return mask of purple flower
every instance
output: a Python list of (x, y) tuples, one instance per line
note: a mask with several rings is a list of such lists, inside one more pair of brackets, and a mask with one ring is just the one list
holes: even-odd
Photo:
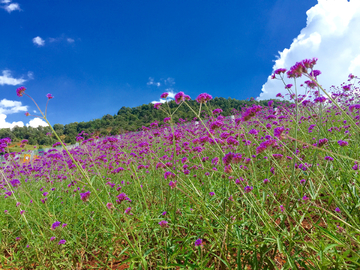
[(164, 216), (168, 213), (165, 211), (161, 214)]
[(155, 103), (154, 106), (155, 109), (160, 109), (160, 106), (163, 104), (161, 103)]
[(222, 111), (223, 113), (223, 110), (219, 108), (217, 109), (216, 109), (212, 111), (213, 115), (216, 115), (221, 113)]
[(278, 127), (274, 129), (274, 136), (278, 138), (281, 138), (281, 134), (285, 131), (285, 128), (281, 126), (282, 127)]
[(165, 179), (169, 178), (172, 179), (170, 178), (175, 178), (175, 174), (171, 172), (168, 171), (164, 173), (164, 177)]
[(158, 223), (162, 228), (167, 228), (168, 226), (168, 222), (164, 220), (163, 220)]
[(338, 144), (342, 147), (349, 145), (348, 144), (348, 142), (340, 140), (339, 139)]
[(325, 158), (324, 159), (329, 161), (333, 161), (334, 159), (333, 158), (329, 156), (325, 156)]
[(126, 208), (124, 213), (129, 215), (133, 215), (131, 212), (131, 207), (127, 207), (129, 208)]
[(307, 200), (310, 198), (305, 195), (302, 197), (302, 200), (306, 201)]
[(199, 238), (199, 239), (196, 240), (194, 244), (196, 246), (194, 247), (203, 246), (203, 240)]
[(300, 184), (305, 184), (306, 180), (307, 179), (301, 179), (300, 182)]
[(59, 241), (58, 244), (59, 245), (67, 243), (65, 242), (67, 241), (63, 239)]
[(200, 103), (206, 103), (206, 102), (211, 100), (212, 98), (212, 96), (206, 93), (203, 93), (199, 95), (196, 99), (197, 102)]
[(89, 199), (91, 193), (92, 192), (88, 191), (84, 193), (80, 193), (81, 199), (82, 201), (87, 202)]
[(53, 230), (57, 229), (55, 228), (61, 225), (61, 222), (57, 221), (53, 223), (51, 227), (52, 231)]
[(26, 89), (23, 85), (22, 87), (17, 88), (16, 93), (18, 97), (22, 97), (24, 92)]
[(340, 208), (337, 207), (335, 210), (335, 212), (340, 213), (341, 212)]
[(184, 92), (180, 92), (176, 94), (174, 98), (175, 98), (175, 100), (176, 104), (180, 104), (181, 102), (185, 100), (185, 96)]
[(284, 206), (282, 205), (280, 205), (281, 212), (284, 212)]
[(161, 94), (160, 98), (163, 98), (164, 99), (168, 97), (169, 93), (167, 92), (165, 92)]
[(253, 187), (251, 186), (248, 186), (244, 187), (244, 192), (247, 193), (251, 192), (253, 189)]
[(65, 224), (64, 222), (62, 225), (63, 228), (67, 226), (66, 222)]
[(269, 183), (269, 179), (264, 179), (263, 182), (265, 184)]
[(25, 210), (21, 210), (20, 213), (22, 216), (24, 214)]
[(51, 236), (50, 241), (52, 241), (57, 237), (52, 237)]
[(169, 185), (171, 188), (172, 189), (176, 187), (177, 181), (171, 181), (170, 180)]
[(52, 99), (53, 98), (52, 94), (49, 93), (45, 96), (49, 99)]
[(124, 193), (122, 193), (117, 196), (118, 200), (115, 201), (119, 204), (123, 201), (126, 201), (131, 202), (131, 199)]
[(210, 196), (214, 196), (216, 194), (214, 192), (210, 192), (209, 194)]
[(113, 204), (111, 203), (107, 203), (106, 206), (110, 211), (113, 207)]

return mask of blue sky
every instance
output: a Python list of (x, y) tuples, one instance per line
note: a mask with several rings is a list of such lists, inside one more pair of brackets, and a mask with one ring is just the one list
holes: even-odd
[[(327, 28), (321, 24), (321, 12), (315, 10), (313, 25), (309, 25), (309, 10), (326, 4), (326, 0), (289, 0), (217, 1), (213, 0), (131, 1), (48, 1), (0, 0), (0, 33), (1, 37), (0, 48), (0, 128), (19, 123), (28, 124), (32, 118), (24, 115), (25, 110), (31, 113), (38, 108), (27, 98), (18, 98), (15, 93), (17, 87), (24, 85), (28, 92), (39, 104), (42, 109), (45, 105), (47, 92), (53, 94), (48, 110), (48, 118), (52, 124), (88, 121), (109, 114), (115, 114), (123, 106), (132, 107), (158, 100), (161, 93), (168, 89), (174, 93), (183, 91), (194, 99), (198, 94), (206, 92), (214, 96), (242, 99), (260, 96), (278, 58), (277, 64), (291, 65), (307, 54), (296, 54), (296, 49), (291, 50), (302, 31), (309, 36), (316, 27)], [(336, 0), (345, 6), (348, 1)], [(310, 57), (318, 57), (316, 50)], [(293, 52), (294, 58), (291, 53), (286, 53), (286, 48)], [(263, 95), (264, 99), (274, 96), (270, 95)]]

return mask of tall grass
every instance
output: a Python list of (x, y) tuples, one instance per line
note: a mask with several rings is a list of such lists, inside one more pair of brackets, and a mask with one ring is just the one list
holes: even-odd
[[(359, 112), (357, 78), (351, 75), (351, 81), (330, 93), (321, 88), (317, 83), (318, 71), (313, 70), (316, 59), (299, 62), (288, 71), (276, 70), (273, 77), (283, 80), (292, 102), (289, 107), (281, 103), (245, 108), (233, 120), (221, 116), (221, 110), (211, 107), (211, 95), (201, 94), (197, 99), (199, 106), (193, 109), (186, 101), (190, 98), (181, 92), (174, 99), (181, 106), (189, 106), (197, 119), (185, 124), (172, 122), (174, 112), (165, 103), (154, 105), (168, 114), (164, 124), (154, 123), (140, 132), (125, 134), (117, 137), (93, 138), (81, 134), (76, 138), (82, 145), (70, 150), (50, 150), (39, 159), (27, 164), (14, 159), (15, 153), (6, 153), (1, 172), (0, 226), (1, 267), (31, 269), (120, 269), (121, 265), (135, 269), (360, 269), (360, 212), (358, 163), (359, 159)], [(299, 95), (296, 81), (301, 75), (309, 78), (304, 87), (305, 95)], [(10, 140), (4, 139), (1, 144), (4, 151)], [(200, 116), (203, 109), (209, 114), (204, 119)], [(18, 96), (26, 95), (24, 89), (19, 89)], [(294, 79), (294, 86), (285, 83)], [(47, 121), (46, 113), (40, 116)]]

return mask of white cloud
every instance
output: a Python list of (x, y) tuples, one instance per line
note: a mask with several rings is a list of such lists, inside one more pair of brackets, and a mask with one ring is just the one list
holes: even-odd
[(71, 38), (67, 38), (67, 42), (69, 43), (73, 43), (74, 41), (75, 40)]
[(160, 82), (154, 82), (154, 78), (150, 77), (149, 76), (149, 80), (147, 84), (148, 85), (154, 85), (158, 87), (162, 85), (161, 84)]
[(28, 126), (35, 128), (41, 126), (48, 126), (48, 125), (45, 121), (41, 119), (36, 117), (37, 118), (35, 118), (31, 120), (30, 120), (28, 124), (25, 125), (28, 127), (30, 127)]
[[(18, 3), (12, 3), (8, 5), (7, 5), (4, 7), (7, 12), (11, 13), (13, 11), (17, 10), (21, 11), (20, 7)], [(8, 1), (7, 3), (9, 3)]]
[[(315, 68), (323, 72), (318, 78), (319, 83), (328, 91), (331, 85), (339, 86), (342, 82), (346, 82), (350, 73), (360, 77), (360, 36), (355, 29), (360, 29), (360, 1), (334, 0), (318, 0), (318, 3), (306, 12), (307, 16), (307, 20), (306, 27), (302, 29), (297, 38), (295, 38), (289, 48), (285, 48), (279, 55), (273, 67), (273, 71), (279, 68), (286, 68), (288, 69), (296, 63), (304, 59), (319, 58)], [(277, 80), (272, 80), (269, 75), (267, 82), (263, 85), (261, 94), (257, 99), (265, 99), (274, 98), (277, 93), (287, 94), (287, 93), (281, 81)], [(300, 85), (305, 79), (297, 79), (297, 85)], [(293, 83), (293, 79), (285, 79), (286, 83)]]
[(3, 70), (2, 73), (4, 75), (0, 76), (0, 85), (17, 85), (21, 84), (27, 80), (21, 79), (23, 78), (19, 78), (17, 79), (12, 77), (11, 74), (10, 70)]
[(33, 43), (39, 46), (44, 46), (45, 44), (45, 40), (44, 40), (40, 37), (38, 36), (32, 39)]
[(19, 101), (15, 101), (4, 99), (3, 98), (0, 102), (0, 114), (10, 114), (17, 113), (23, 111), (27, 111), (27, 106), (23, 106), (21, 102)]
[(3, 3), (7, 4), (11, 2), (11, 0), (2, 0), (1, 3)]
[(34, 73), (30, 71), (27, 73), (28, 78), (31, 80), (35, 79), (34, 78)]
[(6, 121), (7, 115), (0, 113), (0, 128), (12, 128), (16, 126), (23, 127), (24, 125), (25, 124), (21, 121), (15, 122), (10, 123)]

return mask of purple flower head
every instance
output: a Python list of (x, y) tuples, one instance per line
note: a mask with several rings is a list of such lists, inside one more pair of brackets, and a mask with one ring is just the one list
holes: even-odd
[(20, 87), (16, 89), (16, 93), (18, 97), (22, 97), (24, 92), (25, 92), (26, 88), (23, 86), (21, 87)]
[(184, 92), (180, 92), (176, 94), (174, 98), (175, 98), (175, 100), (176, 104), (180, 104), (181, 102), (185, 100), (185, 96)]
[(106, 206), (110, 211), (113, 207), (113, 204), (111, 203), (107, 203)]
[(281, 212), (284, 212), (284, 206), (282, 205), (280, 205)]
[(319, 70), (314, 70), (310, 72), (310, 76), (314, 77), (316, 80), (317, 76), (319, 76), (321, 73), (321, 71)]
[(175, 174), (171, 172), (168, 171), (164, 173), (164, 178), (166, 179), (170, 178), (169, 179), (175, 178)]
[(161, 103), (155, 103), (154, 106), (155, 109), (160, 109), (160, 106), (163, 104)]
[(223, 113), (223, 110), (219, 108), (217, 109), (216, 109), (212, 111), (213, 115), (216, 115), (221, 113), (222, 111)]
[(169, 93), (167, 92), (165, 92), (161, 94), (160, 98), (163, 98), (164, 99), (168, 97)]
[(125, 193), (121, 193), (116, 197), (119, 198), (115, 201), (119, 204), (122, 203), (124, 201), (132, 202), (131, 201), (131, 200)]
[(305, 184), (306, 180), (307, 179), (301, 179), (300, 182), (300, 184)]
[(271, 100), (268, 102), (268, 106), (271, 107), (273, 105), (274, 101), (272, 100)]
[(57, 221), (53, 223), (51, 227), (52, 230), (54, 230), (59, 226), (61, 225), (61, 222)]
[(15, 188), (21, 185), (21, 183), (18, 179), (14, 179), (9, 181), (12, 187), (13, 186)]
[(212, 96), (206, 93), (203, 93), (199, 95), (196, 99), (197, 102), (200, 103), (206, 103), (206, 102), (211, 100), (212, 98)]
[(25, 210), (20, 210), (20, 214), (23, 215), (25, 212)]
[(339, 140), (338, 143), (341, 147), (347, 146), (348, 144), (348, 142), (341, 140)]
[(335, 212), (340, 213), (341, 211), (339, 207), (336, 207)]
[(64, 222), (62, 225), (63, 228), (67, 226), (66, 222), (65, 224)]
[(49, 93), (45, 96), (49, 99), (52, 99), (53, 97), (53, 95)]
[(167, 221), (163, 220), (158, 223), (162, 228), (167, 228), (169, 226)]
[(177, 183), (177, 181), (171, 181), (170, 180), (169, 185), (171, 188), (172, 189), (176, 187)]
[(194, 243), (195, 247), (202, 246), (203, 246), (203, 240), (199, 238), (200, 239), (197, 239)]
[(276, 127), (274, 130), (274, 136), (278, 138), (281, 138), (282, 133), (285, 131), (285, 128), (281, 126), (282, 127)]
[(244, 188), (244, 192), (247, 193), (251, 192), (253, 189), (253, 187), (251, 186), (245, 186)]
[(127, 207), (129, 208), (126, 208), (124, 213), (129, 215), (133, 215), (131, 212), (131, 207)]
[(29, 116), (30, 114), (31, 113), (27, 112), (26, 111), (25, 116)]
[(214, 196), (216, 194), (214, 192), (210, 192), (209, 194), (210, 196)]
[(306, 201), (309, 200), (309, 196), (308, 198), (305, 194), (302, 198), (302, 200)]
[(65, 244), (66, 242), (67, 241), (63, 239), (59, 241), (58, 244), (59, 245)]
[(162, 215), (164, 216), (168, 213), (165, 211), (161, 213), (163, 214)]
[(324, 159), (328, 161), (333, 161), (334, 159), (333, 158), (329, 156), (325, 156), (325, 158)]
[(91, 193), (92, 192), (88, 191), (84, 193), (80, 193), (81, 199), (82, 201), (87, 202), (89, 199)]
[(171, 118), (170, 117), (166, 117), (165, 119), (164, 117), (164, 123), (171, 121)]
[(51, 241), (55, 240), (56, 237), (51, 237), (50, 240)]
[(234, 154), (230, 152), (224, 156), (222, 160), (224, 165), (227, 166), (230, 164), (231, 164)]
[(269, 183), (269, 179), (264, 179), (263, 182), (265, 184)]

